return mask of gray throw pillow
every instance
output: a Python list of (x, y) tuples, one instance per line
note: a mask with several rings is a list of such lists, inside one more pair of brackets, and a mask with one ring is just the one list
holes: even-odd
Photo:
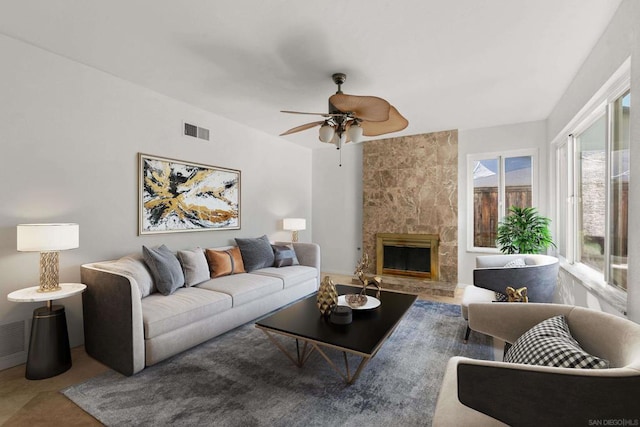
[(292, 245), (272, 245), (273, 250), (274, 254), (274, 266), (279, 268), (280, 267), (299, 265), (299, 263)]
[(143, 253), (144, 259), (154, 279), (157, 288), (159, 292), (166, 296), (171, 294), (180, 287), (185, 284), (185, 278), (180, 264), (176, 256), (164, 244), (156, 248), (150, 248), (143, 246)]
[(188, 287), (199, 284), (210, 279), (210, 273), (208, 264), (203, 249), (198, 247), (192, 250), (186, 250), (178, 251), (177, 255), (183, 270), (185, 281), (185, 286)]
[(270, 243), (266, 235), (264, 235), (258, 238), (234, 238), (240, 250), (246, 272), (250, 272), (259, 269), (273, 266), (275, 257)]

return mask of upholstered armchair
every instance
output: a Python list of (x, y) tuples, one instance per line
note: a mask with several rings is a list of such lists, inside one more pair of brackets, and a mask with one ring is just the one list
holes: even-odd
[[(555, 294), (559, 265), (558, 258), (546, 255), (520, 254), (476, 256), (476, 267), (473, 272), (473, 285), (467, 286), (464, 291), (461, 307), (462, 317), (468, 321), (468, 305), (477, 302), (490, 302), (495, 300), (495, 292), (505, 293), (505, 289), (510, 286), (514, 288), (526, 287), (529, 302), (546, 303), (551, 303)], [(515, 260), (524, 260), (524, 266), (516, 267), (505, 267)], [(464, 337), (467, 341), (470, 331), (468, 327)]]
[(539, 322), (560, 314), (565, 316), (572, 335), (586, 352), (609, 361), (610, 369), (583, 369), (528, 365), (454, 357), (449, 361), (434, 414), (433, 426), (492, 426), (496, 425), (529, 426), (602, 425), (596, 423), (608, 420), (640, 420), (640, 406), (637, 401), (640, 388), (640, 325), (623, 318), (586, 308), (556, 304), (509, 304), (481, 303), (468, 306), (469, 322), (472, 329), (511, 343)]

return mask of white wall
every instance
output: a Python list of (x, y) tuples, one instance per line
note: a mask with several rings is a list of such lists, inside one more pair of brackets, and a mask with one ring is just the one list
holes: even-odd
[[(552, 142), (588, 101), (604, 84), (629, 56), (631, 56), (631, 81), (632, 103), (630, 120), (631, 124), (631, 178), (629, 192), (629, 230), (640, 230), (640, 109), (638, 101), (640, 97), (640, 3), (636, 0), (624, 0), (600, 39), (584, 62), (571, 84), (555, 106), (547, 121), (547, 141)], [(627, 305), (628, 318), (640, 323), (640, 265), (637, 261), (640, 257), (640, 235), (632, 232), (629, 236), (629, 259)], [(606, 311), (611, 311), (610, 305), (599, 296), (589, 292), (575, 277), (564, 282), (565, 289), (561, 289), (561, 295), (568, 295), (568, 302), (573, 301)]]
[(352, 274), (358, 261), (362, 255), (361, 249), (362, 243), (362, 207), (363, 203), (362, 186), (362, 144), (347, 144), (342, 149), (342, 164), (340, 168), (340, 153), (331, 146), (313, 151), (313, 233), (314, 241), (320, 245), (322, 253), (322, 266), (323, 272), (344, 274)]
[(537, 149), (538, 174), (537, 178), (539, 193), (537, 208), (542, 215), (549, 216), (546, 190), (548, 183), (548, 169), (546, 135), (546, 125), (544, 121), (538, 121), (477, 129), (458, 130), (458, 218), (458, 280), (460, 284), (473, 284), (472, 271), (475, 265), (475, 257), (486, 253), (467, 251), (467, 216), (472, 206), (467, 206), (468, 188), (467, 154), (502, 152), (523, 149)]
[[(289, 240), (290, 233), (281, 230), (281, 219), (286, 216), (305, 217), (311, 224), (312, 154), (310, 150), (254, 130), (99, 71), (7, 37), (0, 35), (0, 56), (5, 59), (0, 70), (0, 125), (2, 199), (0, 216), (0, 325), (31, 318), (32, 310), (42, 304), (8, 302), (5, 295), (17, 289), (38, 285), (38, 253), (20, 253), (16, 251), (16, 224), (30, 222), (77, 222), (80, 226), (80, 249), (61, 252), (61, 282), (80, 281), (80, 265), (87, 262), (110, 259), (141, 250), (141, 246), (164, 243), (174, 250), (196, 246), (208, 247), (229, 244), (234, 237), (246, 237), (267, 234), (272, 240)], [(137, 156), (139, 152), (241, 170), (241, 230), (166, 234), (137, 237), (138, 209)], [(66, 306), (72, 347), (83, 343), (81, 297), (77, 296), (60, 301)], [(181, 135), (183, 120), (211, 129), (211, 143)], [(311, 227), (300, 233), (300, 241), (312, 241)], [(23, 360), (0, 360), (0, 369)]]

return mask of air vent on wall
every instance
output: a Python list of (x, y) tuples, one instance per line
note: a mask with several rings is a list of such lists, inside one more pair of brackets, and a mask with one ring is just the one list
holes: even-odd
[(26, 351), (25, 342), (25, 321), (21, 320), (16, 322), (0, 325), (0, 358), (2, 358), (22, 352)]
[(208, 141), (209, 141), (209, 129), (204, 128), (191, 124), (184, 122), (184, 135), (194, 137)]

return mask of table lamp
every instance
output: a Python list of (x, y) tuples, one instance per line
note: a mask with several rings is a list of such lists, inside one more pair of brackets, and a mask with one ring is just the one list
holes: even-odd
[(298, 242), (298, 231), (306, 229), (306, 220), (303, 218), (284, 218), (283, 221), (283, 230), (292, 231), (292, 242)]
[(40, 252), (40, 286), (37, 292), (46, 292), (57, 291), (61, 289), (59, 285), (59, 258), (58, 251), (63, 250), (71, 249), (79, 247), (79, 224), (67, 223), (65, 224), (19, 224), (17, 227), (17, 250), (28, 252)]

